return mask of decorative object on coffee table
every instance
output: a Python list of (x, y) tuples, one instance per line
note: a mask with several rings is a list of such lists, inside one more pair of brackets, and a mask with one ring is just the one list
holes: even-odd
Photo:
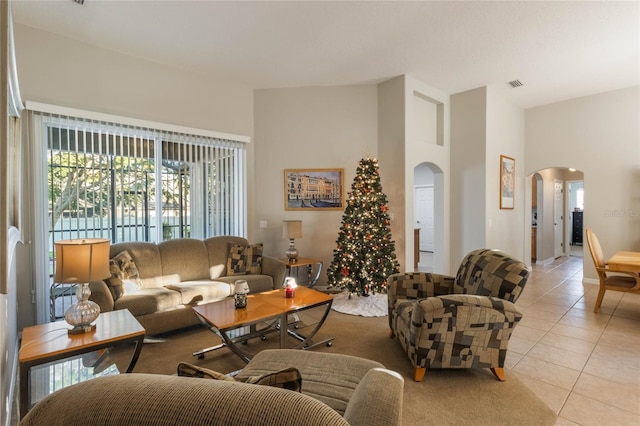
[(235, 307), (237, 309), (242, 308), (246, 308), (247, 304), (247, 294), (250, 292), (248, 284), (246, 280), (237, 280), (235, 283), (234, 295)]
[(297, 286), (296, 280), (295, 279), (291, 277), (287, 277), (285, 280), (284, 286), (285, 292), (285, 298), (294, 298), (295, 296), (295, 290)]
[(88, 286), (89, 282), (103, 279), (111, 276), (109, 265), (109, 257), (110, 239), (87, 238), (83, 239), (64, 240), (55, 242), (56, 260), (55, 282), (79, 285), (76, 292), (77, 302), (70, 306), (65, 313), (65, 321), (74, 327), (67, 332), (71, 334), (77, 334), (94, 331), (96, 326), (91, 324), (100, 315), (100, 308), (95, 302), (88, 300), (91, 292)]

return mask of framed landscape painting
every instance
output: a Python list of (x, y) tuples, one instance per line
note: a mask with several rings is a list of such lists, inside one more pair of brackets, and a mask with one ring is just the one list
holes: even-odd
[(307, 210), (343, 210), (345, 202), (344, 195), (344, 169), (284, 169), (284, 206), (286, 211)]
[(502, 155), (500, 157), (500, 209), (514, 209), (514, 197), (515, 175), (515, 159)]

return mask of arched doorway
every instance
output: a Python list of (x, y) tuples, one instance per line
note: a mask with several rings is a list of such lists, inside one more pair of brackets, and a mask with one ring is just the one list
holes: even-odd
[(444, 182), (442, 170), (435, 163), (425, 162), (414, 167), (414, 208), (413, 212), (414, 240), (415, 245), (414, 250), (417, 262), (416, 270), (424, 272), (431, 272), (444, 273)]
[(582, 240), (584, 230), (582, 224), (583, 202), (585, 193), (583, 172), (567, 167), (550, 167), (545, 169), (541, 169), (529, 175), (531, 192), (531, 255), (532, 263), (541, 264), (549, 263), (559, 256), (579, 255), (583, 251)]

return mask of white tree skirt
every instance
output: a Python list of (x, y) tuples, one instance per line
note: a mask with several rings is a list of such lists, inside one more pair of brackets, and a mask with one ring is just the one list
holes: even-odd
[(344, 292), (334, 295), (334, 300), (332, 304), (332, 309), (338, 312), (354, 315), (358, 315), (366, 317), (379, 317), (388, 315), (388, 308), (387, 295), (379, 293), (371, 294), (367, 297), (352, 294), (350, 300), (348, 291), (344, 291)]

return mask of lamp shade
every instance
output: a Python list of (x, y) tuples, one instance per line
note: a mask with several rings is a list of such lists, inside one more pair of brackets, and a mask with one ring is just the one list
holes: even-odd
[(302, 220), (287, 220), (282, 222), (284, 222), (283, 233), (283, 237), (290, 239), (302, 238)]
[(106, 278), (111, 275), (109, 265), (110, 239), (104, 239), (88, 238), (86, 239), (63, 240), (55, 242), (56, 260), (56, 267), (54, 281), (58, 283), (86, 283)]

